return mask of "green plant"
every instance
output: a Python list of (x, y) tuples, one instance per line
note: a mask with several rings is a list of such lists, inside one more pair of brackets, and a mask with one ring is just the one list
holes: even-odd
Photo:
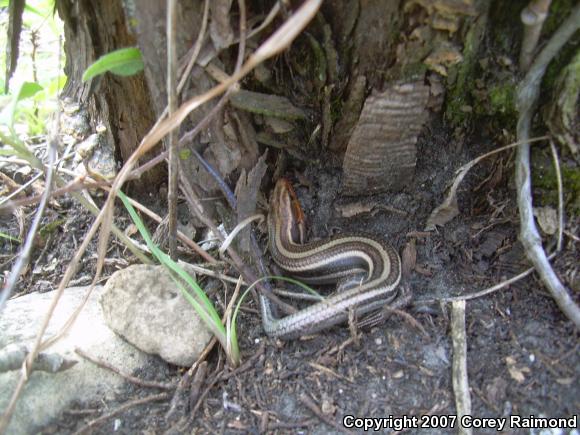
[(8, 146), (10, 148), (0, 148), (0, 155), (7, 155), (11, 156), (13, 155), (18, 157), (29, 162), (31, 166), (42, 171), (44, 167), (42, 163), (27, 146), (26, 144), (19, 139), (16, 135), (8, 136), (0, 131), (0, 140), (3, 144)]
[(130, 47), (113, 51), (102, 56), (88, 67), (83, 74), (82, 79), (85, 82), (93, 78), (106, 72), (110, 72), (117, 75), (124, 76), (128, 76), (133, 75), (143, 70), (144, 65), (143, 64), (141, 53), (138, 48)]
[[(118, 195), (126, 208), (144, 240), (154, 256), (170, 273), (172, 278), (183, 295), (192, 306), (205, 324), (209, 328), (220, 343), (232, 365), (237, 366), (240, 361), (238, 342), (232, 334), (227, 334), (226, 329), (222, 322), (218, 313), (213, 304), (195, 280), (181, 267), (166, 254), (160, 250), (158, 246), (153, 242), (150, 235), (139, 216), (124, 193), (119, 190)], [(193, 290), (193, 295), (184, 287), (183, 282), (187, 283), (190, 289)]]
[(0, 238), (7, 239), (5, 240), (13, 241), (19, 243), (21, 243), (21, 240), (18, 238), (12, 236), (8, 234), (4, 233), (0, 231)]
[[(240, 362), (238, 338), (236, 325), (238, 313), (242, 303), (249, 291), (260, 282), (269, 279), (284, 281), (297, 285), (322, 300), (323, 298), (314, 290), (300, 281), (291, 278), (280, 276), (269, 276), (261, 277), (249, 286), (238, 300), (230, 322), (226, 322), (226, 327), (222, 322), (213, 304), (195, 280), (180, 266), (166, 254), (153, 242), (149, 233), (143, 222), (123, 192), (119, 190), (118, 195), (126, 208), (144, 240), (154, 256), (170, 273), (172, 278), (180, 290), (182, 294), (195, 310), (202, 320), (212, 332), (220, 343), (232, 365), (237, 366)], [(183, 280), (193, 290), (194, 296), (184, 287)]]
[[(60, 40), (63, 25), (55, 14), (54, 0), (28, 0), (23, 10), (10, 12), (16, 15), (9, 20), (22, 19), (22, 26), (15, 26), (6, 42), (7, 52), (19, 54), (7, 59), (2, 50), (0, 57), (0, 68), (6, 72), (7, 62), (12, 66), (0, 82), (0, 123), (9, 129), (11, 135), (24, 132), (31, 136), (43, 134), (46, 130), (47, 121), (56, 108), (56, 96), (67, 80), (60, 72), (63, 60), (58, 58)], [(8, 7), (9, 0), (0, 0), (0, 7)], [(11, 76), (10, 89), (6, 85)], [(5, 32), (3, 27), (0, 31)]]
[(4, 99), (9, 101), (0, 113), (0, 123), (8, 127), (10, 131), (14, 134), (14, 125), (15, 117), (17, 113), (18, 103), (32, 97), (43, 89), (37, 82), (21, 82), (18, 86), (16, 92), (11, 95), (9, 94)]

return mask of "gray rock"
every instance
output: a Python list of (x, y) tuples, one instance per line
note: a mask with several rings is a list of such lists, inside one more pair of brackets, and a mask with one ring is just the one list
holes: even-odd
[[(163, 266), (134, 265), (117, 272), (108, 280), (101, 301), (106, 323), (116, 332), (138, 348), (146, 352), (156, 354), (170, 363), (182, 366), (191, 366), (208, 343), (212, 336), (193, 308), (182, 295), (179, 289)], [(187, 264), (180, 264), (187, 270)], [(193, 272), (188, 271), (194, 277)]]
[[(78, 356), (73, 349), (79, 348), (94, 357), (107, 362), (127, 373), (151, 364), (161, 364), (159, 360), (140, 351), (124, 341), (106, 326), (98, 299), (103, 287), (96, 287), (68, 334), (44, 352), (49, 359), (59, 355), (67, 361), (77, 362), (68, 369), (66, 363), (62, 371), (55, 373), (40, 371), (33, 372), (19, 400), (7, 433), (14, 434), (36, 433), (74, 403), (82, 405), (101, 400), (111, 400), (124, 384), (122, 378), (108, 370), (102, 369)], [(9, 301), (0, 316), (0, 353), (7, 353), (25, 346), (29, 348), (33, 341), (55, 292), (33, 293)], [(57, 333), (84, 298), (87, 290), (84, 286), (66, 289), (57, 307), (45, 337), (49, 337)], [(5, 410), (20, 376), (20, 370), (0, 373), (0, 414)]]

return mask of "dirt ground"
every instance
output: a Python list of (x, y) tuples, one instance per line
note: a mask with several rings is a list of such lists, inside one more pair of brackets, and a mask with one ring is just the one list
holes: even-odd
[[(351, 219), (339, 218), (336, 207), (353, 201), (336, 195), (340, 184), (339, 171), (314, 160), (307, 166), (294, 168), (302, 182), (295, 186), (310, 223), (310, 236), (324, 237), (334, 231), (364, 231), (385, 236), (400, 252), (411, 239), (416, 239), (417, 266), (404, 280), (412, 290), (414, 303), (405, 310), (414, 320), (395, 314), (386, 323), (360, 332), (360, 343), (353, 342), (346, 326), (336, 327), (313, 338), (283, 342), (265, 338), (255, 304), (248, 299), (248, 309), (240, 315), (238, 331), (244, 363), (234, 374), (225, 369), (223, 356), (214, 350), (208, 360), (207, 375), (196, 391), (206, 393), (196, 408), (186, 432), (205, 433), (342, 433), (343, 417), (434, 416), (429, 422), (436, 426), (420, 433), (455, 433), (458, 429), (436, 425), (451, 425), (451, 419), (434, 417), (456, 414), (451, 375), (450, 305), (435, 301), (439, 298), (472, 293), (498, 283), (530, 267), (517, 240), (518, 221), (513, 184), (513, 157), (509, 152), (487, 160), (470, 172), (459, 191), (460, 215), (436, 231), (424, 234), (425, 222), (431, 211), (440, 203), (457, 167), (497, 146), (481, 134), (455, 137), (441, 127), (425, 133), (420, 137), (416, 178), (404, 192), (367, 198), (369, 204), (389, 206), (405, 214), (379, 208)], [(580, 411), (579, 387), (580, 359), (578, 332), (559, 310), (535, 274), (486, 297), (467, 301), (466, 317), (468, 370), (473, 417), (529, 416), (572, 417)], [(52, 208), (45, 221), (59, 221), (59, 228), (42, 240), (20, 292), (53, 289), (92, 220), (65, 199), (59, 199), (60, 209)], [(185, 410), (181, 409), (170, 422), (165, 419), (170, 397), (128, 410), (115, 417), (122, 423), (116, 433), (160, 433), (175, 427)], [(129, 385), (116, 402), (76, 407), (63, 415), (44, 433), (68, 433), (80, 429), (85, 423), (130, 401), (161, 392)], [(566, 237), (563, 252), (554, 259), (555, 269), (568, 287), (577, 288), (578, 243)], [(135, 374), (143, 379), (178, 382), (184, 371), (166, 364), (161, 372), (157, 367)], [(111, 243), (105, 275), (127, 265), (126, 254), (117, 242)], [(95, 262), (95, 256), (88, 255), (75, 284), (89, 282)], [(566, 229), (578, 235), (580, 218), (568, 216)], [(98, 428), (95, 433), (110, 433), (114, 424), (114, 418)], [(4, 221), (3, 232), (16, 223)], [(118, 224), (124, 228), (129, 222), (118, 217)], [(493, 428), (475, 433), (495, 433)], [(11, 249), (6, 245), (1, 248), (5, 254)], [(522, 428), (514, 433), (530, 433)]]

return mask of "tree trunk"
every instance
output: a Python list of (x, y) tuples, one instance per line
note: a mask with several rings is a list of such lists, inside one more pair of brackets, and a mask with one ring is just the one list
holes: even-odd
[[(285, 96), (287, 102), (308, 110), (310, 115), (279, 134), (269, 120), (270, 114), (249, 115), (230, 107), (217, 116), (215, 122), (187, 145), (198, 151), (226, 177), (251, 169), (259, 156), (258, 142), (292, 150), (292, 144), (309, 144), (310, 149), (298, 150), (305, 153), (322, 152), (343, 169), (343, 193), (353, 195), (401, 189), (413, 178), (418, 143), (437, 113), (442, 113), (451, 131), (480, 116), (501, 115), (508, 123), (514, 120), (509, 94), (514, 90), (517, 70), (483, 71), (481, 59), (498, 63), (517, 58), (521, 29), (519, 13), (528, 1), (505, 2), (488, 0), (326, 0), (316, 18), (284, 54), (261, 65), (242, 83), (242, 87), (259, 91), (267, 96)], [(68, 84), (65, 93), (88, 103), (95, 118), (103, 120), (119, 152), (124, 161), (166, 105), (166, 75), (165, 2), (144, 0), (135, 5), (131, 1), (107, 0), (100, 2), (58, 0), (57, 7), (65, 22)], [(208, 64), (230, 75), (234, 68), (239, 14), (236, 2), (211, 1), (210, 24), (202, 50), (181, 97), (181, 101), (205, 91), (217, 83), (215, 77), (207, 73)], [(99, 56), (115, 49), (136, 44), (142, 51), (146, 73), (124, 79), (107, 74), (89, 85), (79, 81), (84, 69)], [(179, 2), (177, 51), (182, 69), (187, 62), (201, 24), (203, 1)], [(183, 153), (181, 163), (188, 176), (207, 192), (214, 190), (216, 186), (194, 159)], [(276, 2), (253, 2), (247, 4), (248, 21), (254, 28)], [(211, 103), (192, 113), (180, 128), (181, 134), (189, 130), (212, 108)], [(283, 21), (279, 18), (258, 37), (248, 41), (249, 50), (253, 49)], [(496, 56), (480, 53), (483, 40), (502, 54)], [(568, 0), (555, 0), (553, 8), (566, 9)], [(311, 137), (313, 131), (319, 134), (313, 142)], [(481, 79), (476, 88), (477, 73)], [(485, 92), (487, 86), (495, 92)]]
[[(136, 45), (135, 39), (127, 30), (124, 12), (119, 0), (90, 1), (86, 0), (57, 0), (58, 13), (64, 22), (66, 63), (65, 70), (68, 80), (62, 95), (80, 103), (88, 109), (93, 129), (100, 123), (106, 127), (106, 139), (114, 148), (118, 159), (125, 161), (137, 147), (142, 138), (153, 125), (155, 117), (148, 88), (145, 82), (143, 73), (129, 77), (123, 77), (107, 74), (94, 79), (87, 83), (82, 83), (82, 75), (86, 68), (101, 56), (117, 49)], [(162, 170), (146, 172), (137, 187), (155, 185), (161, 180)]]

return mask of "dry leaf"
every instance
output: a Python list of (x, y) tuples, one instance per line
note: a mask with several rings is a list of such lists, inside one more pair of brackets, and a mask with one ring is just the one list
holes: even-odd
[(367, 213), (371, 212), (374, 206), (374, 204), (359, 202), (353, 202), (355, 203), (341, 204), (335, 206), (335, 207), (342, 217), (349, 218), (360, 214)]
[(138, 232), (138, 231), (137, 227), (133, 224), (131, 224), (124, 230), (125, 235), (130, 236), (128, 237), (132, 236)]
[(416, 240), (413, 238), (407, 242), (403, 250), (402, 255), (402, 272), (404, 277), (408, 277), (411, 271), (415, 268), (416, 264), (417, 255), (416, 246)]
[[(235, 191), (238, 206), (237, 209), (237, 218), (239, 223), (256, 212), (257, 197), (260, 187), (261, 181), (267, 169), (265, 161), (267, 156), (267, 150), (260, 158), (254, 167), (247, 176), (244, 169), (237, 183)], [(239, 233), (238, 248), (244, 252), (249, 252), (249, 237), (250, 235), (249, 228), (245, 228)]]
[(555, 234), (558, 229), (558, 218), (557, 211), (551, 207), (548, 206), (544, 207), (534, 207), (534, 214), (536, 217), (539, 225), (544, 233), (551, 235)]
[(455, 195), (455, 190), (452, 190), (449, 195), (443, 203), (434, 209), (427, 222), (426, 230), (433, 230), (437, 225), (442, 226), (451, 220), (459, 214), (457, 199)]
[[(445, 199), (441, 205), (434, 209), (427, 221), (426, 228), (427, 231), (434, 230), (436, 225), (443, 225), (459, 214), (456, 195), (459, 185), (469, 170), (483, 159), (502, 151), (518, 146), (519, 142), (516, 142), (497, 149), (480, 156), (464, 165), (458, 169), (457, 174), (449, 191)], [(537, 138), (539, 141), (541, 138)]]
[(530, 373), (530, 369), (524, 366), (520, 367), (516, 366), (516, 360), (512, 357), (506, 357), (506, 361), (509, 374), (513, 379), (519, 383), (524, 382), (525, 378), (525, 373)]
[(574, 382), (574, 378), (573, 377), (569, 377), (567, 378), (557, 378), (556, 381), (559, 384), (568, 386), (572, 384)]

